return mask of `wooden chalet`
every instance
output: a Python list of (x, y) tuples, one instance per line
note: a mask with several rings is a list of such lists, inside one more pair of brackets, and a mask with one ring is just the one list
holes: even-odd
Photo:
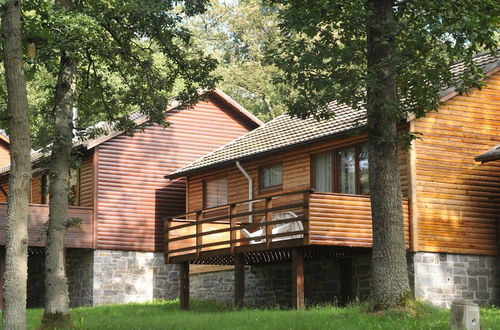
[[(181, 109), (174, 105), (167, 110), (168, 127), (152, 124), (141, 113), (134, 113), (130, 116), (138, 125), (134, 135), (130, 136), (109, 127), (109, 133), (89, 141), (75, 143), (75, 148), (82, 153), (79, 169), (72, 172), (69, 216), (81, 219), (80, 227), (68, 229), (67, 248), (88, 249), (92, 251), (123, 251), (154, 252), (163, 250), (163, 217), (183, 212), (185, 208), (185, 179), (171, 181), (164, 178), (165, 171), (175, 171), (237, 137), (261, 125), (260, 121), (219, 89), (206, 93), (205, 98), (189, 109)], [(44, 247), (44, 227), (48, 219), (48, 180), (46, 155), (40, 152), (32, 155), (34, 170), (31, 186), (31, 203), (29, 207), (29, 247)], [(0, 246), (5, 244), (5, 227), (7, 208), (9, 164), (0, 169)]]
[[(189, 294), (189, 264), (235, 265), (235, 304), (241, 307), (244, 294), (244, 266), (292, 260), (294, 304), (298, 308), (304, 308), (304, 258), (346, 257), (370, 251), (372, 240), (372, 223), (368, 183), (367, 136), (364, 130), (365, 110), (356, 111), (347, 106), (333, 103), (329, 106), (335, 114), (334, 119), (319, 122), (313, 119), (302, 120), (283, 115), (231, 142), (168, 176), (172, 180), (187, 177), (186, 213), (165, 220), (165, 263), (181, 263), (181, 305), (187, 309)], [(442, 91), (443, 106), (423, 118), (409, 118), (399, 129), (423, 133), (422, 139), (416, 140), (409, 152), (399, 151), (398, 156), (402, 190), (406, 247), (412, 255), (421, 252), (488, 256), (497, 254), (500, 208), (500, 163), (478, 164), (473, 158), (500, 140), (500, 82), (499, 59), (488, 55), (481, 55), (475, 58), (488, 76), (484, 88), (459, 95), (450, 90)], [(451, 68), (459, 75), (464, 69), (460, 63)], [(348, 269), (341, 269), (342, 277), (349, 279)]]

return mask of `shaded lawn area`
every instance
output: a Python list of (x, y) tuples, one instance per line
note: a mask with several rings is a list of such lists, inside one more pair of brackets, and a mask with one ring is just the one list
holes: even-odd
[[(245, 309), (241, 311), (235, 311), (231, 307), (209, 302), (191, 301), (191, 311), (180, 311), (178, 301), (160, 301), (154, 303), (140, 304), (112, 305), (89, 308), (76, 308), (71, 310), (71, 318), (78, 329), (215, 329), (260, 329), (360, 329), (364, 330), (375, 329), (449, 329), (449, 311), (437, 309), (426, 305), (418, 305), (411, 310), (392, 310), (382, 314), (376, 314), (363, 312), (363, 307), (355, 306), (343, 308), (333, 307), (318, 307), (310, 308), (305, 311), (283, 310), (271, 310)], [(481, 309), (481, 329), (500, 329), (500, 309), (496, 308)], [(39, 325), (43, 310), (39, 309), (28, 310), (29, 329), (36, 329)]]

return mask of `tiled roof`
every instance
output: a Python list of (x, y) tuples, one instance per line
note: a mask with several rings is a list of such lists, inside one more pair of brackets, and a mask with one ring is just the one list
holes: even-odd
[(359, 127), (363, 127), (366, 123), (366, 111), (363, 109), (355, 110), (345, 105), (339, 105), (336, 103), (331, 103), (328, 108), (335, 114), (335, 118), (318, 121), (312, 118), (304, 119), (295, 118), (285, 114), (280, 116), (258, 128), (253, 130), (188, 165), (180, 170), (167, 176), (170, 177), (178, 177), (182, 176), (186, 173), (209, 166), (220, 165), (234, 161), (241, 160), (265, 153), (310, 141), (328, 137), (348, 131)]
[[(332, 102), (328, 108), (335, 114), (335, 118), (319, 121), (312, 118), (304, 119), (293, 118), (288, 115), (281, 115), (273, 120), (202, 157), (183, 168), (168, 175), (169, 178), (175, 178), (212, 167), (219, 166), (265, 154), (307, 143), (320, 139), (342, 134), (354, 129), (363, 127), (366, 123), (366, 109), (355, 110), (348, 106)], [(500, 65), (500, 58), (486, 53), (478, 55), (474, 59), (485, 73)], [(460, 62), (451, 66), (451, 70), (457, 78), (466, 70), (464, 63)], [(454, 92), (454, 89), (445, 89), (442, 93), (446, 95)]]
[(500, 160), (500, 143), (491, 148), (486, 152), (476, 157), (475, 158), (476, 161), (487, 162), (487, 161)]

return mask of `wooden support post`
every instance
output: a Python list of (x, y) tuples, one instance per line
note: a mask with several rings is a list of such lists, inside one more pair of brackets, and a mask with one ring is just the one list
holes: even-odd
[(341, 259), (339, 264), (340, 268), (340, 279), (341, 285), (340, 289), (341, 293), (341, 305), (346, 306), (352, 299), (352, 260), (349, 256), (345, 258)]
[(237, 309), (241, 309), (244, 304), (245, 282), (244, 258), (243, 254), (237, 254), (234, 256), (235, 274), (235, 281), (234, 304)]
[[(231, 204), (229, 208), (230, 230), (230, 251), (232, 255), (234, 253), (234, 249), (236, 244), (234, 242), (236, 239), (236, 230), (231, 230), (236, 227), (236, 219), (234, 215), (236, 211), (236, 204)], [(235, 260), (235, 264), (236, 266), (236, 262)]]
[(180, 265), (180, 309), (183, 310), (188, 310), (189, 308), (189, 262), (182, 262)]
[(300, 248), (296, 248), (292, 250), (292, 257), (293, 279), (293, 287), (294, 301), (293, 301), (295, 309), (303, 310), (305, 308), (304, 289), (304, 251)]
[(196, 234), (196, 251), (197, 257), (199, 257), (201, 252), (201, 248), (199, 247), (203, 244), (202, 235), (203, 230), (202, 228), (202, 224), (199, 224), (199, 221), (202, 220), (202, 215), (201, 211), (197, 211), (199, 212), (196, 212), (196, 230), (195, 228)]
[[(272, 208), (272, 199), (273, 198), (269, 197), (265, 199), (265, 222), (271, 222), (272, 220), (272, 213), (267, 210)], [(265, 229), (266, 239), (265, 238), (267, 250), (268, 248), (269, 250), (272, 240), (273, 239), (269, 237), (272, 235), (272, 230), (273, 226), (268, 224), (265, 225)]]

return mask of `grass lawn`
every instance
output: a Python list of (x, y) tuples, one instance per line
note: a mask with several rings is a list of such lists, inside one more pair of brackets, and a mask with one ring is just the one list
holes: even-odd
[[(394, 310), (379, 314), (367, 313), (362, 311), (363, 307), (357, 306), (344, 308), (330, 307), (318, 307), (310, 308), (305, 311), (281, 310), (269, 310), (247, 309), (238, 312), (224, 305), (206, 302), (191, 301), (191, 311), (180, 311), (178, 301), (161, 301), (156, 303), (140, 304), (115, 305), (87, 308), (76, 308), (71, 310), (71, 318), (78, 329), (210, 329), (249, 329), (253, 330), (274, 329), (360, 329), (364, 330), (377, 329), (449, 329), (449, 311), (437, 309), (426, 305), (418, 305), (411, 310)], [(481, 329), (500, 329), (500, 309), (496, 308), (481, 309)], [(37, 329), (43, 312), (42, 309), (33, 309), (28, 311), (29, 329)]]

